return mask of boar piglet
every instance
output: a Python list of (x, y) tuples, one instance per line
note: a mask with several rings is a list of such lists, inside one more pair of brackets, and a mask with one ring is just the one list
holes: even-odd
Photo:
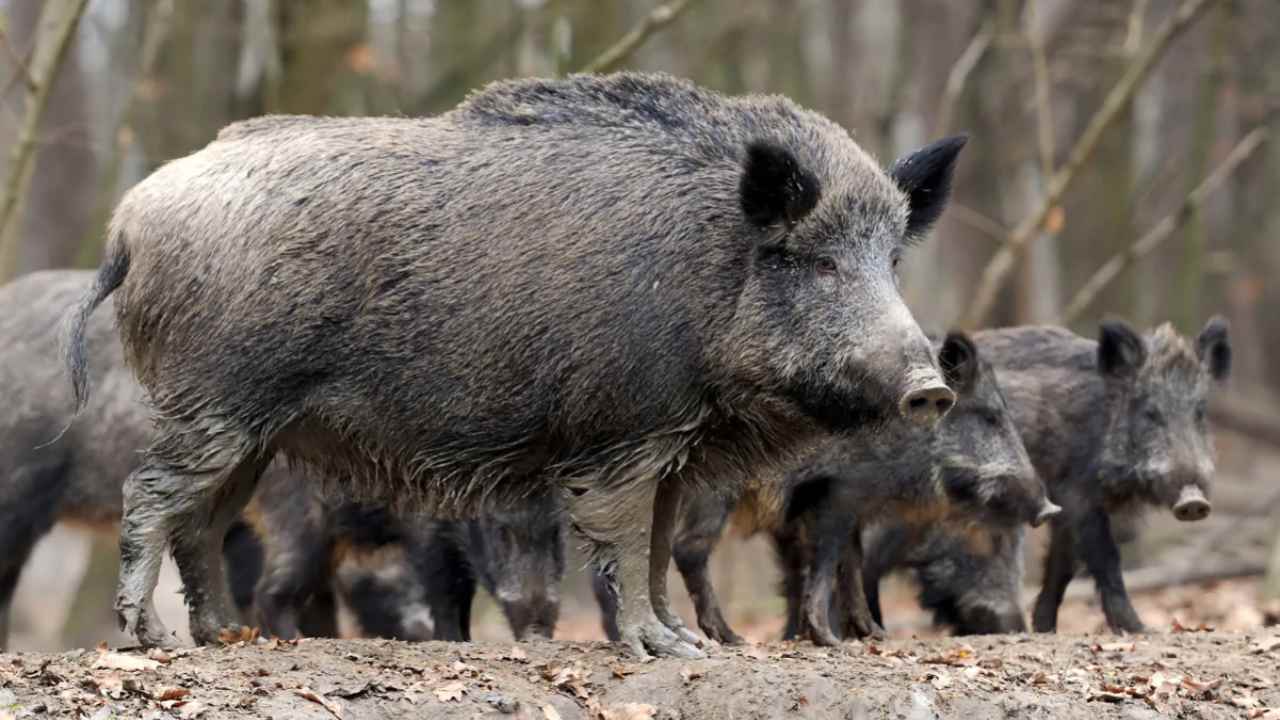
[(1096, 342), (1055, 327), (1022, 327), (985, 331), (974, 336), (979, 347), (997, 368), (1017, 424), (1035, 466), (1064, 512), (1054, 520), (1042, 587), (1033, 612), (1033, 628), (1042, 633), (1055, 631), (1057, 610), (1080, 560), (1096, 583), (1107, 623), (1114, 632), (1141, 632), (1144, 628), (1125, 590), (1113, 525), (1133, 527), (1133, 516), (1152, 506), (1165, 508), (1181, 521), (1196, 521), (1208, 516), (1215, 463), (1207, 414), (1209, 395), (1230, 372), (1231, 353), (1226, 320), (1216, 317), (1208, 322), (1195, 340), (1186, 339), (1167, 323), (1144, 335), (1119, 320), (1103, 322)]

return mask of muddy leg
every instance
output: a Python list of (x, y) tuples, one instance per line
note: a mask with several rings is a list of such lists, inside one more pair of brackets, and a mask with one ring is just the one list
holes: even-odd
[(667, 578), (672, 556), (675, 533), (680, 515), (681, 491), (678, 479), (669, 478), (660, 483), (654, 505), (650, 547), (650, 577), (649, 582), (651, 603), (658, 619), (684, 641), (699, 646), (702, 641), (686, 627), (682, 619), (671, 610), (670, 605)]
[(804, 605), (806, 582), (806, 570), (811, 564), (803, 538), (805, 533), (780, 531), (774, 534), (774, 546), (780, 562), (783, 575), (783, 589), (786, 601), (786, 623), (782, 636), (782, 640), (797, 640), (810, 635), (805, 618)]
[(1036, 600), (1033, 615), (1033, 627), (1035, 631), (1044, 633), (1055, 632), (1058, 610), (1076, 568), (1076, 560), (1074, 554), (1072, 532), (1068, 526), (1055, 524), (1052, 529), (1049, 551), (1046, 558), (1042, 588)]
[(1131, 602), (1124, 584), (1118, 547), (1113, 539), (1107, 514), (1100, 510), (1095, 510), (1086, 517), (1079, 528), (1077, 549), (1090, 573), (1095, 579), (1108, 625), (1115, 633), (1145, 633), (1145, 628)]
[(621, 641), (640, 657), (648, 657), (650, 651), (657, 655), (694, 658), (704, 656), (698, 648), (684, 640), (658, 618), (654, 611), (650, 590), (652, 540), (654, 523), (674, 521), (670, 516), (661, 522), (656, 516), (657, 482), (651, 478), (615, 479), (604, 486), (594, 485), (570, 487), (567, 499), (570, 517), (575, 528), (593, 543), (594, 561), (599, 568), (612, 573), (618, 589), (619, 611), (619, 629)]
[(843, 602), (848, 630), (857, 637), (883, 641), (886, 636), (884, 629), (872, 617), (864, 587), (862, 569), (863, 553), (860, 533), (855, 531), (850, 534), (845, 555), (842, 562), (844, 587)]
[(263, 572), (257, 588), (256, 595), (265, 630), (273, 636), (284, 639), (294, 639), (300, 635), (302, 621), (300, 615), (317, 594), (327, 593), (329, 589), (327, 574), (331, 555), (331, 544), (324, 531), (308, 518), (300, 518), (297, 523), (268, 528)]
[(170, 501), (182, 509), (176, 515), (169, 536), (172, 553), (182, 579), (190, 620), (190, 631), (197, 645), (217, 642), (222, 629), (238, 632), (239, 628), (222, 561), (222, 546), (227, 530), (245, 507), (268, 460), (255, 455), (237, 460), (230, 470), (201, 475), (184, 482), (178, 489), (170, 487)]
[(120, 543), (121, 562), (115, 607), (121, 630), (133, 635), (143, 647), (176, 645), (175, 641), (160, 619), (155, 609), (152, 595), (158, 579), (163, 556), (166, 549), (173, 520), (168, 510), (168, 489), (172, 484), (184, 482), (182, 478), (174, 478), (159, 467), (148, 463), (134, 471), (124, 483)]
[(884, 622), (879, 597), (879, 589), (882, 578), (889, 573), (902, 561), (907, 545), (907, 532), (903, 527), (897, 526), (882, 531), (875, 540), (864, 556), (862, 566), (863, 586), (870, 615), (874, 622), (882, 627)]

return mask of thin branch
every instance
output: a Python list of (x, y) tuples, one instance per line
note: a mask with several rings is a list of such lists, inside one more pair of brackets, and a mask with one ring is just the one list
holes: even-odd
[(1168, 215), (1126, 249), (1108, 259), (1084, 284), (1075, 294), (1065, 308), (1059, 322), (1064, 325), (1073, 322), (1095, 301), (1102, 290), (1130, 265), (1148, 254), (1175, 232), (1197, 212), (1208, 197), (1223, 185), (1230, 175), (1268, 139), (1268, 131), (1262, 126), (1252, 131), (1241, 140), (1215, 169), (1196, 187), (1190, 192), (1174, 212)]
[(935, 137), (941, 137), (950, 131), (955, 109), (967, 85), (969, 76), (989, 48), (995, 35), (995, 23), (993, 18), (987, 17), (981, 24), (965, 49), (952, 67), (947, 79), (939, 109), (934, 132)]
[(24, 58), (11, 43), (7, 32), (0, 30), (0, 45), (3, 45), (15, 67), (13, 76), (6, 85), (4, 92), (18, 82), (22, 82), (29, 93), (37, 89), (37, 84), (29, 69), (29, 64), (31, 57), (31, 52)]
[(996, 220), (966, 205), (952, 201), (948, 203), (947, 210), (948, 217), (957, 221), (981, 233), (994, 241), (1001, 242), (1008, 236), (1010, 230)]
[(620, 65), (654, 33), (672, 22), (691, 4), (693, 0), (674, 0), (656, 7), (634, 28), (625, 35), (615, 44), (583, 67), (579, 72), (584, 73), (603, 73), (611, 71)]
[(0, 279), (6, 278), (12, 273), (16, 256), (15, 219), (28, 191), (34, 166), (33, 161), (37, 132), (49, 98), (51, 88), (88, 0), (48, 0), (42, 11), (38, 25), (37, 42), (31, 66), (35, 86), (28, 89), (25, 113), (22, 125), (12, 151), (3, 193), (0, 197)]
[(1050, 178), (1044, 195), (1034, 210), (1019, 223), (1004, 244), (989, 261), (981, 276), (974, 301), (959, 323), (962, 328), (976, 328), (986, 320), (998, 294), (1017, 260), (1071, 185), (1079, 171), (1095, 152), (1104, 133), (1119, 116), (1148, 75), (1169, 48), (1173, 40), (1193, 24), (1214, 0), (1184, 0), (1174, 13), (1157, 29), (1149, 46), (1130, 63), (1120, 79), (1107, 95), (1103, 103), (1071, 150), (1064, 165)]

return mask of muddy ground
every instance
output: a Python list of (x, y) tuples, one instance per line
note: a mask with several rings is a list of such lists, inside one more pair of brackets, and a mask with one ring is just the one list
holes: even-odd
[(572, 642), (445, 644), (407, 644), (391, 641), (309, 640), (288, 644), (258, 640), (208, 648), (188, 648), (165, 653), (99, 649), (58, 654), (0, 654), (0, 717), (179, 718), (500, 718), (635, 720), (646, 718), (1023, 718), (1280, 718), (1280, 628), (1264, 628), (1252, 633), (1183, 629), (1134, 638), (1077, 635), (912, 639), (820, 649), (806, 643), (773, 643), (736, 648), (712, 647), (707, 660), (638, 662), (604, 643)]

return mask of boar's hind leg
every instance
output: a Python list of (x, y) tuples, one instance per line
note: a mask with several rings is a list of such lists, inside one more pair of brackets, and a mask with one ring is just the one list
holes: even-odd
[(220, 549), (227, 530), (248, 500), (265, 462), (249, 442), (227, 444), (227, 433), (214, 434), (218, 447), (201, 448), (187, 456), (201, 458), (199, 470), (188, 470), (178, 463), (164, 461), (190, 433), (176, 433), (162, 437), (149, 451), (147, 461), (131, 475), (125, 483), (121, 535), (121, 565), (116, 607), (122, 629), (132, 633), (142, 645), (168, 645), (174, 642), (157, 615), (152, 599), (165, 547), (168, 543), (181, 575), (190, 616), (191, 634), (201, 645), (217, 640), (220, 627), (234, 627), (235, 615), (224, 576)]
[(1065, 523), (1053, 523), (1049, 550), (1046, 559), (1041, 592), (1037, 598), (1033, 614), (1033, 627), (1036, 632), (1047, 633), (1055, 632), (1058, 610), (1062, 602), (1067, 587), (1075, 573), (1076, 563), (1072, 531)]
[(569, 513), (574, 526), (594, 545), (593, 558), (598, 568), (611, 575), (618, 590), (619, 611), (618, 622), (621, 641), (640, 657), (647, 657), (650, 651), (657, 655), (695, 658), (704, 656), (697, 647), (684, 640), (655, 614), (650, 592), (651, 556), (656, 549), (661, 554), (662, 537), (665, 532), (667, 547), (663, 567), (670, 562), (670, 536), (674, 530), (675, 517), (660, 513), (670, 501), (658, 502), (657, 483), (654, 478), (632, 477), (593, 485), (571, 487), (567, 497)]
[(1145, 628), (1133, 607), (1124, 585), (1119, 550), (1111, 534), (1109, 519), (1106, 513), (1099, 509), (1089, 513), (1081, 524), (1078, 531), (1079, 552), (1088, 570), (1095, 580), (1099, 592), (1106, 620), (1113, 632), (1142, 633)]
[(863, 564), (863, 555), (860, 532), (850, 532), (846, 553), (841, 565), (842, 595), (848, 631), (857, 637), (881, 640), (886, 639), (886, 632), (872, 616), (864, 586), (862, 570)]

